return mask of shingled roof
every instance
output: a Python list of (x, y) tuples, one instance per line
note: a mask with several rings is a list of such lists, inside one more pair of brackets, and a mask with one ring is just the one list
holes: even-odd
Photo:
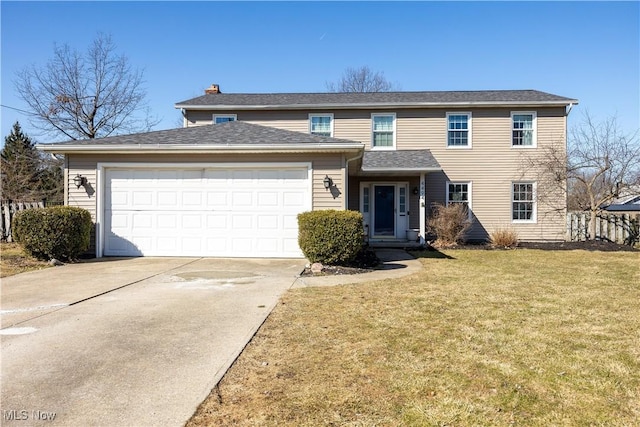
[(488, 90), (486, 91), (436, 91), (414, 92), (338, 93), (259, 93), (255, 94), (223, 93), (207, 94), (177, 103), (175, 108), (198, 109), (227, 109), (231, 108), (258, 109), (335, 108), (374, 107), (391, 107), (402, 108), (419, 107), (491, 105), (520, 105), (524, 106), (543, 105), (561, 105), (577, 104), (577, 100), (534, 90)]
[(224, 123), (132, 134), (85, 140), (78, 140), (38, 145), (41, 150), (55, 152), (64, 152), (67, 147), (105, 149), (123, 147), (144, 149), (194, 147), (192, 148), (205, 147), (215, 149), (222, 149), (236, 147), (249, 149), (260, 147), (271, 147), (273, 151), (277, 151), (278, 147), (314, 148), (312, 147), (360, 149), (364, 146), (361, 142), (315, 135), (252, 124), (239, 121), (233, 121)]
[(395, 172), (397, 173), (423, 171), (432, 171), (441, 170), (441, 167), (428, 148), (423, 150), (413, 150), (365, 151), (362, 160), (362, 172)]

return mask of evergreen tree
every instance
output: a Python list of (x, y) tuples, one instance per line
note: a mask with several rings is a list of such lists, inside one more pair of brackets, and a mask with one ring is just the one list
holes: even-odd
[(63, 165), (61, 159), (50, 157), (37, 151), (35, 144), (21, 129), (20, 124), (16, 121), (11, 132), (5, 139), (5, 145), (0, 153), (1, 163), (2, 182), (0, 198), (4, 200), (9, 199), (17, 201), (25, 201), (30, 202), (39, 201), (45, 198), (51, 202), (61, 202), (63, 198)]
[(27, 135), (23, 133), (20, 125), (17, 121), (13, 126), (11, 133), (5, 139), (5, 144), (0, 155), (1, 159), (2, 185), (2, 199), (23, 200), (31, 201), (37, 199), (39, 195), (39, 169), (40, 157), (35, 147), (34, 143)]

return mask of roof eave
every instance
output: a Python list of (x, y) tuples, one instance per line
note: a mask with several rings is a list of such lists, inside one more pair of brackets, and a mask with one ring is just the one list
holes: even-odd
[(337, 104), (313, 103), (315, 104), (280, 104), (258, 105), (235, 105), (231, 104), (227, 105), (222, 104), (218, 105), (201, 105), (175, 104), (175, 109), (198, 110), (220, 110), (224, 111), (231, 110), (309, 110), (340, 109), (340, 110), (365, 108), (370, 109), (387, 109), (391, 108), (404, 109), (420, 108), (469, 107), (540, 107), (578, 105), (578, 100), (569, 99), (565, 100), (543, 101), (505, 101), (456, 102), (392, 103), (359, 103)]
[(349, 143), (317, 144), (272, 144), (250, 145), (198, 145), (160, 144), (133, 144), (108, 146), (104, 145), (86, 145), (82, 144), (70, 145), (40, 144), (35, 146), (38, 150), (55, 154), (103, 154), (107, 153), (118, 154), (133, 154), (154, 152), (159, 153), (185, 154), (196, 153), (283, 153), (325, 153), (348, 152), (358, 152), (364, 149), (364, 143), (353, 144)]
[(380, 173), (384, 172), (391, 173), (389, 172), (397, 173), (401, 173), (405, 172), (409, 173), (426, 172), (433, 172), (442, 171), (442, 167), (433, 167), (411, 168), (391, 168), (387, 167), (381, 168), (369, 168), (361, 167), (362, 172), (369, 172)]

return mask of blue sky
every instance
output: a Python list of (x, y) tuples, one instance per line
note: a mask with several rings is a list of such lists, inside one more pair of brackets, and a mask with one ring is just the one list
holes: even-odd
[[(337, 81), (345, 68), (367, 65), (406, 91), (440, 90), (536, 89), (580, 100), (580, 105), (571, 112), (570, 126), (577, 124), (586, 109), (599, 120), (615, 114), (622, 128), (629, 132), (640, 128), (640, 2), (232, 2), (1, 2), (1, 104), (25, 110), (13, 87), (16, 72), (31, 64), (43, 65), (51, 58), (54, 42), (84, 50), (99, 31), (111, 34), (120, 52), (128, 56), (132, 65), (144, 69), (149, 104), (154, 114), (163, 119), (156, 129), (179, 127), (179, 112), (173, 108), (174, 103), (198, 96), (212, 83), (218, 83), (223, 92), (323, 92), (327, 81)], [(18, 119), (26, 132), (39, 142), (44, 142), (24, 113), (2, 107), (2, 144), (13, 123)]]

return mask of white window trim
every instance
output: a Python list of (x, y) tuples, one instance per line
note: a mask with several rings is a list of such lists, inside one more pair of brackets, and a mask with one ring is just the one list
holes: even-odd
[(446, 190), (445, 188), (446, 196), (446, 206), (448, 206), (450, 202), (449, 191), (449, 184), (467, 184), (468, 192), (468, 216), (470, 221), (472, 217), (472, 208), (473, 210), (472, 201), (473, 200), (472, 193), (472, 181), (446, 181)]
[[(510, 142), (511, 148), (518, 149), (528, 149), (537, 148), (537, 111), (511, 111), (510, 134)], [(532, 114), (532, 122), (533, 132), (532, 145), (513, 145), (513, 131), (514, 115), (521, 115), (524, 114)]]
[(308, 129), (308, 130), (311, 135), (312, 129), (312, 117), (329, 117), (330, 119), (330, 137), (334, 137), (334, 114), (332, 113), (323, 113), (319, 114), (311, 113), (308, 116), (308, 124), (309, 122)]
[[(396, 127), (397, 120), (396, 113), (371, 113), (371, 138), (370, 140), (371, 150), (396, 150), (396, 140), (397, 134)], [(393, 139), (392, 146), (384, 146), (380, 147), (374, 146), (374, 117), (384, 117), (387, 116), (393, 116)]]
[[(472, 149), (472, 112), (447, 112), (446, 115), (445, 125), (446, 129), (445, 144), (447, 149)], [(449, 115), (467, 115), (468, 133), (468, 144), (464, 146), (456, 145), (449, 145), (449, 139), (448, 137), (449, 129), (448, 125), (449, 121)]]
[(234, 121), (237, 121), (237, 114), (213, 114), (212, 119), (212, 124), (216, 124), (216, 119), (219, 118), (233, 118)]
[[(537, 223), (537, 183), (534, 181), (511, 181), (510, 198), (510, 214), (512, 223), (517, 224), (533, 224)], [(532, 184), (532, 198), (533, 196), (532, 204), (533, 202), (532, 211), (532, 217), (530, 220), (514, 219), (513, 218), (514, 188), (513, 188), (515, 184)]]

